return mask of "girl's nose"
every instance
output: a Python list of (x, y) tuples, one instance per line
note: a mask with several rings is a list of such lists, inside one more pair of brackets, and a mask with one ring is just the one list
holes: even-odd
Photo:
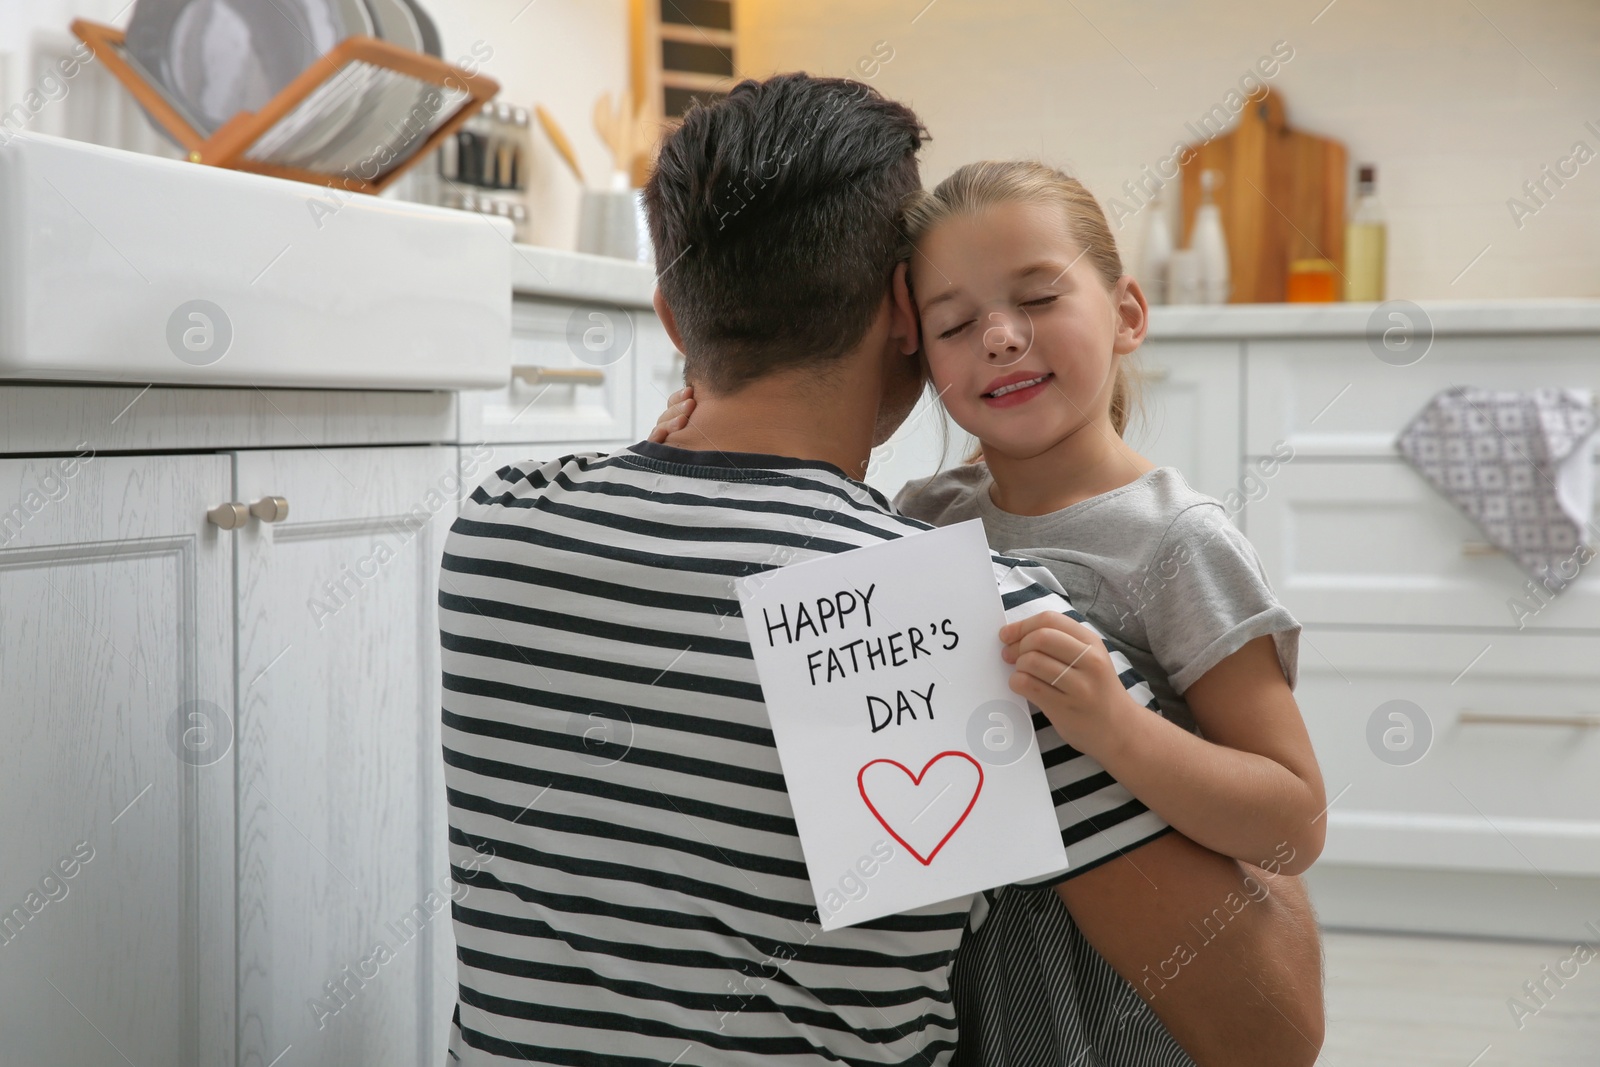
[(1025, 342), (1016, 325), (1009, 316), (995, 310), (989, 313), (989, 325), (982, 337), (985, 354), (991, 360), (1015, 355), (1021, 351)]

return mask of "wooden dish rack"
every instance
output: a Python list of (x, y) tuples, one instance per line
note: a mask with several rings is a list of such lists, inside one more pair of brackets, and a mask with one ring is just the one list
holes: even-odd
[[(428, 155), (499, 92), (499, 84), (488, 76), (471, 74), (443, 60), (364, 35), (346, 38), (300, 74), (259, 111), (237, 113), (207, 137), (198, 132), (154, 82), (126, 53), (124, 31), (80, 18), (71, 23), (71, 29), (144, 108), (187, 152), (191, 162), (228, 168), (375, 195)], [(455, 107), (442, 122), (430, 120), (431, 132), (402, 155), (397, 153), (370, 177), (347, 172), (324, 172), (273, 162), (256, 147), (286, 119), (297, 124), (328, 105), (336, 80), (347, 76), (346, 69), (364, 66), (388, 71), (438, 88)]]

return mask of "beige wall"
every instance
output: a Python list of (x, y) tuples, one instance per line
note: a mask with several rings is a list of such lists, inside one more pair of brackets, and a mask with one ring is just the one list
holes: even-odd
[[(482, 42), (494, 51), (481, 70), (501, 83), (500, 100), (527, 106), (542, 104), (554, 115), (572, 142), (588, 183), (602, 187), (612, 168), (610, 157), (595, 129), (592, 118), (595, 101), (602, 92), (621, 93), (629, 87), (627, 0), (422, 0), (439, 26), (448, 59), (470, 55), (473, 44)], [(579, 188), (541, 134), (536, 132), (528, 198), (533, 242), (568, 249), (575, 247)]]
[[(1032, 155), (1069, 168), (1105, 201), (1182, 141), (1198, 139), (1186, 131), (1282, 40), (1294, 53), (1269, 83), (1284, 96), (1293, 126), (1344, 141), (1353, 160), (1375, 162), (1390, 225), (1389, 296), (1419, 299), (1600, 296), (1600, 157), (1584, 165), (1518, 228), (1506, 201), (1525, 197), (1522, 184), (1571, 154), (1578, 140), (1600, 154), (1600, 2), (1586, 0), (1337, 0), (1318, 17), (1324, 0), (1144, 0), (937, 0), (923, 11), (924, 0), (741, 0), (742, 73), (754, 76), (789, 69), (861, 77), (918, 109), (934, 136), (924, 158), (930, 183), (968, 159)], [(1147, 216), (1134, 215), (1117, 233), (1131, 266)], [(894, 57), (876, 65), (873, 50)]]

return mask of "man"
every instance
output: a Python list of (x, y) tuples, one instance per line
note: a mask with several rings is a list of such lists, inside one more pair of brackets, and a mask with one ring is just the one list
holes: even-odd
[[(665, 143), (645, 194), (660, 271), (655, 309), (679, 348), (698, 399), (693, 423), (660, 443), (506, 467), (473, 493), (449, 536), (441, 579), (445, 756), (453, 868), (467, 895), (454, 906), (460, 992), (451, 1041), (452, 1062), (584, 1064), (945, 1064), (956, 1044), (948, 971), (974, 901), (967, 897), (829, 933), (821, 931), (734, 584), (771, 568), (923, 530), (860, 481), (870, 451), (903, 421), (922, 389), (915, 318), (905, 283), (895, 211), (919, 181), (916, 154), (925, 136), (913, 113), (856, 82), (791, 75), (740, 85), (722, 103), (693, 110)], [(1124, 977), (1168, 959), (1196, 922), (1245, 884), (1239, 865), (1189, 843), (1046, 727), (1038, 735), (1071, 864), (1059, 890), (1087, 935)], [(1283, 880), (1161, 988), (1155, 1008), (1200, 1064), (1311, 1064), (1322, 1037), (1316, 936), (1302, 897)], [(995, 556), (1008, 621), (1068, 606), (1047, 571)], [(1150, 691), (1121, 659), (1126, 684), (1146, 702)]]

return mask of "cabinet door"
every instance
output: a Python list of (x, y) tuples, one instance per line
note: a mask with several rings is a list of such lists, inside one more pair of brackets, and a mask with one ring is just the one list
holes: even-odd
[(1558, 597), (1536, 587), (1507, 555), (1488, 546), (1480, 529), (1400, 458), (1346, 462), (1296, 458), (1264, 483), (1265, 494), (1249, 506), (1251, 536), (1279, 598), (1302, 623), (1396, 626), (1462, 626), (1538, 630), (1600, 627), (1600, 588), (1592, 561)]
[(232, 536), (207, 523), (206, 510), (230, 498), (229, 460), (214, 456), (93, 457), (0, 460), (0, 720), (6, 736), (0, 762), (0, 1064), (225, 1066), (234, 1062), (232, 682)]
[[(1132, 365), (1143, 372), (1142, 418), (1136, 413), (1125, 436), (1131, 445), (1157, 465), (1177, 467), (1196, 490), (1223, 500), (1240, 482), (1239, 460), (1242, 442), (1240, 348), (1238, 342), (1146, 341)], [(1242, 516), (1234, 515), (1234, 521), (1242, 525)]]
[[(1396, 436), (1435, 394), (1452, 386), (1465, 385), (1519, 391), (1541, 387), (1581, 387), (1600, 390), (1600, 369), (1594, 335), (1439, 336), (1428, 342), (1428, 328), (1423, 325), (1414, 337), (1421, 350), (1414, 355), (1394, 355), (1398, 365), (1379, 359), (1365, 337), (1348, 337), (1251, 340), (1247, 352), (1249, 387), (1247, 455), (1271, 455), (1275, 441), (1287, 440), (1298, 458), (1394, 457)], [(1399, 317), (1394, 329), (1412, 329)]]
[(1600, 733), (1600, 639), (1590, 634), (1463, 634), (1310, 630), (1304, 636), (1297, 693), (1331, 798), (1327, 842), (1319, 864), (1488, 871), (1539, 877), (1600, 875)]
[(238, 763), (240, 1064), (266, 1067), (291, 1044), (295, 1064), (352, 1067), (443, 1063), (448, 1019), (435, 1011), (436, 983), (453, 981), (453, 960), (439, 950), (448, 940), (450, 886), (443, 834), (435, 584), (443, 537), (456, 514), (456, 449), (420, 447), (243, 452), (235, 457), (240, 500), (283, 497), (289, 514), (278, 522), (252, 521), (238, 536)]

